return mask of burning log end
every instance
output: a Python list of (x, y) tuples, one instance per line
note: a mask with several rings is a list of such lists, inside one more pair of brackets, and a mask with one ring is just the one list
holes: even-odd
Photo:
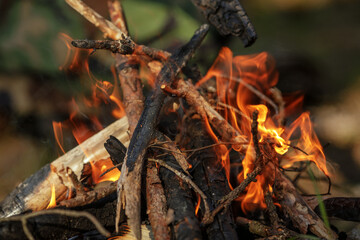
[(114, 53), (127, 54), (131, 54), (133, 53), (135, 49), (135, 45), (133, 41), (128, 37), (123, 38), (125, 39), (115, 40), (74, 40), (70, 43), (75, 47), (77, 48), (90, 49), (104, 49), (109, 50)]

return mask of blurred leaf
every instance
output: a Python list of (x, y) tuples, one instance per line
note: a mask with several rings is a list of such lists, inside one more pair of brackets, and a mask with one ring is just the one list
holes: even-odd
[(163, 49), (170, 46), (175, 41), (179, 41), (184, 42), (189, 40), (193, 33), (200, 25), (194, 18), (186, 13), (179, 7), (171, 7), (161, 3), (149, 1), (132, 0), (134, 1), (124, 1), (124, 8), (130, 33), (134, 40), (140, 43), (154, 36), (159, 33), (168, 19), (172, 15), (176, 22), (176, 27), (170, 30), (169, 33), (164, 36), (153, 44), (154, 47), (162, 48)]

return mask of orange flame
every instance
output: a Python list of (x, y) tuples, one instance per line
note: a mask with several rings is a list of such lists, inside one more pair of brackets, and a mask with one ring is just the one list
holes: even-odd
[(92, 179), (94, 184), (97, 184), (101, 182), (107, 181), (111, 181), (113, 182), (118, 180), (120, 176), (120, 171), (116, 168), (111, 171), (100, 177), (100, 175), (106, 171), (106, 170), (111, 168), (114, 167), (114, 166), (111, 160), (109, 159), (105, 159), (107, 160), (103, 160), (95, 162), (90, 161), (90, 163), (92, 170)]
[(56, 199), (55, 188), (54, 184), (51, 184), (51, 198), (49, 203), (47, 207), (45, 208), (47, 209), (56, 207)]
[(53, 128), (55, 139), (57, 143), (63, 154), (65, 154), (65, 151), (63, 147), (63, 140), (62, 123), (60, 122), (56, 122), (54, 121), (52, 122)]
[(195, 207), (195, 215), (198, 216), (198, 212), (200, 207), (201, 201), (201, 199), (200, 194), (197, 194), (197, 203)]
[[(58, 70), (64, 70), (75, 71), (83, 68), (83, 63), (87, 64), (87, 59), (85, 62), (80, 59), (85, 58), (86, 60), (92, 50), (88, 50), (84, 49), (76, 48), (71, 45), (71, 41), (73, 40), (71, 37), (64, 33), (59, 33), (59, 37), (65, 44), (67, 48), (67, 52), (64, 64), (58, 68), (60, 69)], [(70, 60), (71, 56), (73, 58)]]
[[(277, 166), (279, 156), (286, 161), (284, 168), (290, 167), (294, 162), (309, 160), (315, 163), (320, 170), (329, 176), (329, 172), (326, 166), (326, 161), (319, 141), (312, 127), (312, 124), (308, 113), (304, 113), (287, 128), (283, 126), (278, 126), (274, 120), (279, 112), (279, 108), (272, 97), (271, 88), (275, 86), (278, 81), (278, 73), (275, 67), (275, 61), (267, 52), (243, 56), (238, 56), (234, 57), (230, 49), (223, 47), (207, 74), (197, 84), (198, 87), (211, 79), (216, 79), (218, 101), (222, 108), (220, 112), (229, 123), (241, 134), (247, 136), (249, 140), (249, 144), (246, 150), (245, 156), (242, 162), (243, 170), (238, 176), (238, 181), (242, 182), (255, 167), (255, 150), (252, 142), (251, 123), (251, 115), (256, 109), (259, 113), (258, 118), (258, 125), (259, 143), (261, 148), (266, 145), (271, 146), (275, 153), (265, 153), (272, 155), (271, 160)], [(260, 208), (266, 208), (264, 197), (264, 193), (266, 189), (270, 189), (274, 181), (272, 172), (270, 168), (265, 166), (261, 174), (257, 176), (257, 182), (250, 183), (246, 190), (246, 194), (240, 197), (242, 210), (245, 212), (254, 210)], [(286, 103), (285, 110), (285, 116), (290, 117), (297, 112), (297, 110), (302, 103), (303, 97), (299, 94), (286, 97), (285, 100), (291, 100)], [(206, 119), (205, 124), (209, 134), (216, 143), (219, 140)], [(219, 148), (216, 150), (218, 155), (225, 156), (224, 151)], [(224, 168), (228, 164), (220, 157)], [(290, 150), (290, 145), (294, 145), (298, 150), (294, 149)], [(233, 146), (234, 151), (240, 151), (240, 148)]]
[[(113, 75), (114, 83), (97, 79), (91, 72), (88, 59), (90, 55), (91, 50), (83, 50), (75, 48), (71, 45), (72, 38), (65, 34), (58, 35), (64, 42), (68, 49), (65, 63), (59, 68), (62, 70), (76, 72), (82, 79), (86, 78), (91, 85), (91, 94), (88, 96), (73, 98), (69, 105), (71, 109), (68, 120), (61, 123), (53, 122), (54, 134), (57, 142), (63, 152), (65, 152), (62, 143), (63, 133), (61, 128), (65, 127), (71, 130), (73, 136), (79, 144), (103, 129), (103, 123), (98, 116), (104, 117), (103, 111), (109, 111), (114, 118), (119, 118), (124, 117), (125, 113), (121, 98), (120, 90), (114, 67), (111, 68)], [(100, 178), (100, 175), (113, 166), (112, 162), (108, 159), (103, 161), (91, 162), (93, 183), (97, 184), (104, 181), (116, 181), (120, 175), (120, 171), (115, 169)], [(103, 108), (106, 104), (111, 107)]]

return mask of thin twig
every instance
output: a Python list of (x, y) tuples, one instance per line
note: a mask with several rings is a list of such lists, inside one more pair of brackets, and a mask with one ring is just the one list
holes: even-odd
[(30, 218), (42, 215), (57, 214), (72, 217), (84, 217), (91, 221), (99, 232), (101, 234), (104, 236), (108, 237), (111, 235), (92, 214), (82, 211), (63, 210), (61, 209), (50, 209), (52, 210), (47, 210), (35, 212), (23, 215), (0, 219), (0, 222), (19, 221), (23, 222), (22, 223), (23, 229), (25, 234), (29, 240), (33, 240), (35, 239), (29, 230), (27, 226), (27, 220)]
[(105, 37), (108, 37), (115, 40), (123, 39), (127, 38), (127, 35), (118, 28), (111, 22), (107, 20), (83, 2), (84, 1), (78, 0), (65, 0), (69, 5), (97, 27), (105, 34)]
[(161, 160), (157, 159), (150, 158), (147, 160), (154, 162), (155, 162), (171, 171), (175, 174), (181, 179), (183, 180), (191, 186), (197, 194), (198, 193), (202, 198), (204, 203), (205, 211), (204, 218), (209, 216), (210, 212), (210, 209), (208, 204), (206, 195), (204, 193), (190, 178), (190, 177), (181, 172), (167, 164), (167, 163)]
[(125, 39), (115, 40), (86, 40), (88, 39), (82, 40), (74, 40), (70, 43), (75, 47), (77, 48), (88, 49), (100, 49), (109, 50), (114, 53), (126, 54), (130, 54), (134, 52), (134, 50), (135, 46), (133, 41), (129, 38), (123, 38)]

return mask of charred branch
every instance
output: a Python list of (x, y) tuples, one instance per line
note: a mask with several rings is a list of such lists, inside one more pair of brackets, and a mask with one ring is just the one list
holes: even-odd
[[(217, 146), (208, 148), (194, 152), (189, 159), (189, 161), (193, 167), (191, 169), (191, 173), (193, 177), (193, 181), (203, 190), (207, 197), (211, 210), (215, 208), (219, 200), (231, 191), (228, 182), (224, 168), (219, 160), (215, 151)], [(231, 208), (227, 208), (222, 214), (217, 215), (216, 220), (210, 224), (205, 226), (208, 239), (237, 239), (237, 233), (235, 229), (235, 222), (234, 224)], [(212, 144), (213, 142), (207, 133), (201, 120), (194, 118), (186, 120), (185, 127), (183, 136), (184, 140), (189, 142), (183, 146), (189, 149), (198, 149)], [(204, 217), (207, 215), (204, 211), (204, 205), (202, 204), (199, 206)]]
[[(159, 87), (163, 84), (171, 84), (174, 80), (176, 76), (193, 54), (195, 50), (200, 44), (208, 31), (208, 25), (203, 25), (195, 33), (191, 40), (168, 59), (158, 76), (156, 82), (157, 86), (154, 91), (151, 97), (146, 101), (146, 105), (132, 136), (123, 167), (121, 176), (119, 180), (119, 206), (117, 212), (118, 216), (122, 205), (125, 204), (125, 211), (128, 218), (129, 225), (134, 232), (138, 239), (141, 237), (140, 228), (140, 201), (141, 173), (146, 149), (153, 136), (159, 113), (163, 102), (166, 96)], [(126, 197), (126, 204), (124, 201)]]
[(224, 1), (218, 0), (213, 1), (209, 0), (192, 0), (193, 3), (207, 20), (213, 25), (214, 25), (220, 34), (225, 35), (231, 35), (235, 36), (240, 37), (245, 47), (252, 45), (255, 41), (257, 37), (255, 30), (247, 14), (241, 5), (238, 0), (228, 0)]
[[(176, 239), (182, 240), (187, 239), (202, 239), (202, 236), (198, 221), (195, 215), (195, 208), (193, 200), (191, 191), (188, 185), (184, 183), (182, 179), (177, 176), (174, 172), (164, 167), (160, 167), (160, 176), (162, 180), (164, 186), (165, 194), (167, 201), (168, 211), (168, 215), (172, 215), (169, 220), (169, 222), (173, 228), (174, 234)], [(176, 164), (176, 162), (171, 155), (166, 158), (166, 162), (169, 163)]]
[(114, 53), (127, 54), (131, 54), (135, 51), (135, 46), (133, 42), (128, 38), (123, 38), (125, 39), (117, 40), (73, 40), (71, 43), (74, 47), (78, 48), (89, 49), (94, 49), (94, 50), (98, 49), (102, 49), (109, 50)]

